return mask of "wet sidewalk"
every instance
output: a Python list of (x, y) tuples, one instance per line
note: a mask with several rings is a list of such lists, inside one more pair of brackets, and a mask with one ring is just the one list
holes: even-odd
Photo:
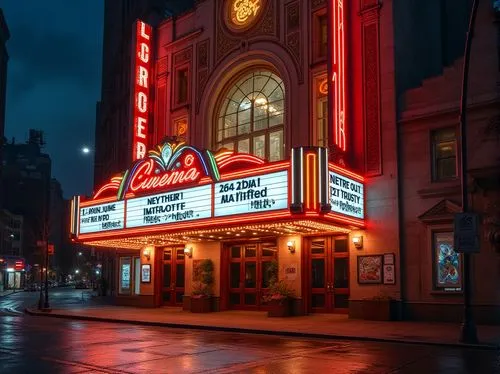
[[(327, 338), (433, 344), (446, 345), (463, 345), (458, 342), (460, 328), (459, 324), (443, 323), (415, 322), (387, 322), (356, 320), (350, 319), (344, 315), (317, 314), (305, 316), (282, 318), (268, 318), (266, 312), (228, 311), (214, 313), (196, 314), (184, 311), (180, 308), (165, 307), (152, 309), (112, 306), (98, 306), (91, 307), (64, 309), (54, 309), (50, 312), (41, 312), (35, 309), (26, 309), (27, 314), (48, 316), (62, 318), (161, 326), (179, 328), (200, 329), (249, 333), (281, 335), (314, 338)], [(481, 347), (500, 348), (500, 326), (478, 326), (478, 337)]]

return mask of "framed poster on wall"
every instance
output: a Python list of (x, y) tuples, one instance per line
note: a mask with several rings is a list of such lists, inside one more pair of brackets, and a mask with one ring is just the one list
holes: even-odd
[(141, 282), (144, 283), (150, 283), (151, 281), (151, 265), (149, 264), (142, 264), (141, 269)]
[(383, 261), (383, 255), (365, 255), (363, 256), (357, 256), (357, 266), (358, 284), (377, 284), (382, 283)]

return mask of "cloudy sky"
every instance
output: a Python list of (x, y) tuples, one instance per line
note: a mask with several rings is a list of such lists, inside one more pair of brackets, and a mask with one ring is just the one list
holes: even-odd
[(30, 128), (40, 129), (44, 131), (47, 144), (45, 150), (52, 158), (54, 176), (61, 182), (65, 196), (90, 193), (92, 188), (93, 155), (84, 156), (81, 152), (82, 145), (94, 146), (95, 106), (100, 96), (103, 21), (103, 0), (97, 0), (1, 0), (0, 4), (12, 36), (6, 45), (10, 57), (8, 65), (6, 121), (6, 136), (10, 141), (14, 136), (17, 142), (25, 142)]

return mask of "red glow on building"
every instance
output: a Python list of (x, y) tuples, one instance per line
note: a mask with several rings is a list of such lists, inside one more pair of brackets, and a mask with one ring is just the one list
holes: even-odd
[(141, 21), (136, 21), (136, 38), (134, 58), (135, 63), (133, 119), (133, 160), (141, 159), (145, 157), (148, 146), (148, 141), (147, 137), (149, 121), (149, 114), (151, 105), (150, 100), (151, 68), (151, 62), (152, 58), (151, 54), (151, 50), (152, 27)]
[(331, 79), (329, 92), (331, 92), (330, 96), (331, 102), (330, 108), (332, 113), (333, 125), (334, 144), (342, 151), (346, 151), (347, 148), (346, 143), (346, 103), (345, 80), (345, 50), (344, 15), (343, 0), (330, 0), (329, 5), (330, 42), (331, 46), (330, 67), (330, 75)]

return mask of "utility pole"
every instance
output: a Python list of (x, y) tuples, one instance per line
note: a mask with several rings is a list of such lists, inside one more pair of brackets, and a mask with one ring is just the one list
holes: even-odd
[[(464, 54), (463, 76), (460, 111), (460, 125), (461, 147), (461, 171), (462, 203), (463, 214), (469, 212), (468, 198), (467, 175), (467, 119), (466, 115), (467, 109), (468, 79), (470, 63), (470, 58), (471, 46), (473, 35), (479, 0), (474, 0), (473, 2), (466, 39)], [(471, 308), (471, 282), (472, 284), (471, 273), (472, 267), (470, 253), (463, 253), (464, 282), (464, 309), (463, 322), (461, 328), (460, 341), (466, 343), (477, 343), (477, 331)]]

